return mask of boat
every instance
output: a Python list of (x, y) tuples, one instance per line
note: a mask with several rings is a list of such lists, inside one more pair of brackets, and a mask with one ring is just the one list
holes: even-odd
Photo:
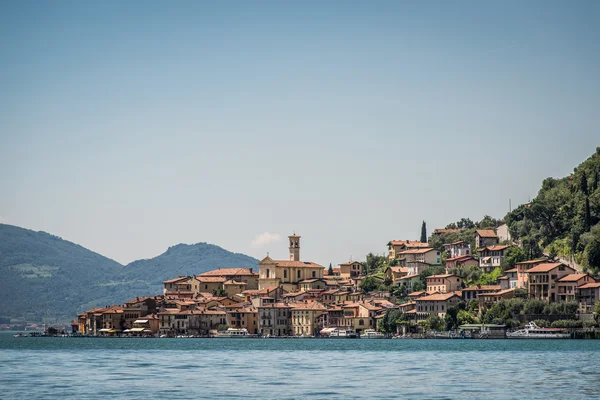
[(320, 332), (323, 337), (338, 338), (356, 338), (358, 337), (356, 333), (353, 329), (333, 328), (325, 328), (320, 331)]
[(251, 336), (246, 328), (229, 328), (226, 330), (217, 332), (214, 337), (221, 338), (238, 338), (251, 337)]
[(513, 332), (509, 332), (506, 334), (507, 338), (518, 339), (568, 339), (572, 336), (563, 328), (541, 328), (534, 322), (529, 322), (524, 328)]
[(361, 338), (374, 339), (384, 339), (385, 337), (385, 335), (383, 333), (376, 331), (373, 329), (366, 329), (361, 336)]

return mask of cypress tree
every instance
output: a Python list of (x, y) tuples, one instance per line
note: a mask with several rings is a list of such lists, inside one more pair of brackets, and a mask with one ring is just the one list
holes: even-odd
[(332, 266), (332, 264), (330, 263), (328, 271), (328, 275), (332, 276), (334, 273)]
[(422, 222), (421, 233), (420, 242), (425, 243), (427, 242), (427, 237), (426, 222), (424, 221)]

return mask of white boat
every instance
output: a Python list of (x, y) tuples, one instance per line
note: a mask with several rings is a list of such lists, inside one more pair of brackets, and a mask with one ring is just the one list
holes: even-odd
[(251, 336), (246, 328), (228, 328), (227, 330), (223, 331), (218, 331), (215, 336), (215, 337), (220, 338), (232, 338), (241, 337), (239, 338), (247, 337), (251, 337)]
[(384, 339), (385, 337), (385, 335), (383, 333), (376, 331), (373, 329), (366, 329), (361, 336), (361, 338), (374, 339)]
[(357, 335), (355, 331), (351, 329), (335, 328), (326, 328), (320, 331), (321, 335), (325, 337), (336, 338), (357, 338)]
[(518, 339), (567, 339), (571, 337), (571, 336), (565, 329), (561, 328), (541, 328), (534, 323), (536, 322), (529, 322), (524, 329), (518, 330), (514, 332), (509, 332), (506, 334), (507, 338)]

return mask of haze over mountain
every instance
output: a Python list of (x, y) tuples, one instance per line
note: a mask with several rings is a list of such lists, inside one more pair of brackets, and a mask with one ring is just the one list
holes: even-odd
[(133, 297), (161, 293), (161, 281), (178, 275), (197, 274), (216, 268), (245, 267), (257, 267), (257, 260), (242, 254), (232, 253), (216, 245), (201, 243), (191, 245), (179, 244), (171, 247), (164, 253), (154, 258), (135, 261), (126, 266), (81, 246), (45, 232), (37, 232), (12, 225), (0, 224), (0, 296), (0, 317), (18, 318), (23, 317), (30, 321), (38, 321), (44, 318), (52, 321), (74, 318), (76, 313), (97, 305), (121, 303)]

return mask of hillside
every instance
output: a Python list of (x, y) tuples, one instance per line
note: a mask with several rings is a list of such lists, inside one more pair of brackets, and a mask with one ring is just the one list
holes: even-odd
[(544, 252), (554, 256), (560, 256), (564, 258), (572, 258), (586, 270), (595, 274), (600, 273), (600, 146), (594, 154), (575, 168), (573, 173), (560, 179), (550, 178), (545, 179), (536, 197), (528, 204), (522, 205), (506, 215), (505, 220), (509, 227), (512, 237), (520, 243), (527, 253), (534, 257)]
[(133, 297), (160, 293), (162, 281), (173, 276), (202, 273), (213, 268), (224, 267), (256, 267), (258, 262), (250, 257), (229, 252), (217, 246), (204, 243), (189, 245), (180, 244), (169, 248), (166, 252), (152, 259), (136, 261), (126, 266), (76, 244), (44, 232), (38, 232), (0, 223), (0, 272), (2, 276), (0, 283), (0, 317), (25, 318), (30, 321), (73, 319), (76, 313), (98, 305), (121, 303)]

